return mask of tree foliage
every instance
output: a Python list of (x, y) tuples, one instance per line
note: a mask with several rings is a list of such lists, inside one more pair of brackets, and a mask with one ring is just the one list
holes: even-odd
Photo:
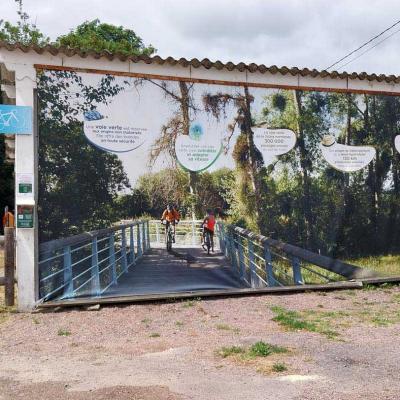
[(67, 34), (59, 36), (56, 41), (56, 45), (64, 46), (85, 51), (92, 51), (100, 52), (105, 50), (111, 53), (119, 53), (127, 56), (144, 54), (149, 56), (155, 53), (156, 49), (150, 45), (146, 47), (142, 40), (133, 30), (122, 27), (100, 22), (99, 18), (92, 21), (87, 21), (79, 25)]

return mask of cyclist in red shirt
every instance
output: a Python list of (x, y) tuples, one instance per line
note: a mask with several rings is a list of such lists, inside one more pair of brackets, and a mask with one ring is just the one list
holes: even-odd
[(211, 241), (211, 251), (214, 252), (214, 233), (216, 221), (213, 211), (209, 209), (208, 211), (207, 209), (207, 214), (204, 219), (202, 225), (203, 230), (202, 239), (202, 246), (204, 250), (206, 250), (205, 245), (205, 234), (206, 230), (209, 233)]

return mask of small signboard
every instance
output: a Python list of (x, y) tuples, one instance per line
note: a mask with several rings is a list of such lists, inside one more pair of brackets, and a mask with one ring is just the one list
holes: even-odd
[(32, 173), (17, 173), (16, 175), (17, 197), (26, 199), (27, 198), (33, 198), (33, 185), (34, 177)]
[(31, 135), (33, 131), (33, 118), (32, 107), (26, 106), (20, 106), (6, 105), (0, 104), (0, 134), (14, 134)]
[(34, 214), (34, 206), (30, 205), (18, 205), (17, 208), (17, 228), (33, 228)]

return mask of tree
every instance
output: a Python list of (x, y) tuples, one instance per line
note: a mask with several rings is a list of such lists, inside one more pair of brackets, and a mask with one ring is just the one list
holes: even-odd
[(86, 85), (81, 76), (71, 71), (45, 71), (38, 78), (39, 122), (40, 137), (39, 142), (39, 202), (40, 240), (44, 241), (108, 226), (119, 218), (116, 204), (118, 193), (129, 187), (129, 183), (121, 162), (116, 155), (101, 150), (90, 144), (84, 137), (82, 115), (85, 111), (94, 110), (97, 104), (107, 104), (113, 96), (117, 95), (124, 88), (115, 82), (115, 77), (108, 75), (102, 77), (97, 85)]
[(156, 49), (151, 45), (145, 46), (142, 40), (134, 31), (123, 27), (105, 23), (101, 23), (98, 18), (92, 21), (87, 21), (79, 25), (68, 34), (59, 36), (56, 40), (56, 45), (69, 47), (83, 51), (92, 51), (100, 52), (105, 50), (111, 53), (119, 53), (126, 56), (143, 54), (149, 56), (155, 53)]
[(32, 45), (44, 46), (49, 43), (50, 39), (43, 34), (37, 27), (36, 24), (29, 22), (29, 15), (23, 11), (23, 0), (14, 0), (18, 5), (18, 9), (17, 13), (19, 17), (19, 19), (16, 24), (13, 24), (8, 21), (0, 20), (0, 40), (5, 41), (9, 43), (20, 43), (27, 46)]

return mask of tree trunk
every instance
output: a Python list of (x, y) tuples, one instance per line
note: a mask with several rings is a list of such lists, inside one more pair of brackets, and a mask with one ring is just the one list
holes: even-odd
[(310, 171), (310, 161), (306, 149), (302, 119), (303, 114), (301, 100), (301, 91), (295, 90), (294, 93), (294, 103), (297, 116), (298, 143), (298, 147), (300, 155), (300, 160), (301, 174), (303, 189), (303, 198), (302, 205), (304, 213), (304, 223), (306, 243), (306, 247), (310, 246), (312, 238), (312, 234), (311, 230), (312, 224), (311, 199), (310, 192), (310, 180), (309, 175)]
[[(189, 135), (190, 122), (189, 111), (189, 104), (190, 100), (189, 95), (189, 91), (186, 82), (179, 81), (179, 86), (181, 95), (180, 100), (180, 105), (182, 117), (182, 126), (183, 124), (182, 133), (184, 135)], [(189, 187), (190, 193), (192, 200), (197, 199), (197, 176), (196, 172), (189, 171)], [(192, 219), (195, 220), (196, 218), (195, 206), (193, 203), (191, 207)]]

